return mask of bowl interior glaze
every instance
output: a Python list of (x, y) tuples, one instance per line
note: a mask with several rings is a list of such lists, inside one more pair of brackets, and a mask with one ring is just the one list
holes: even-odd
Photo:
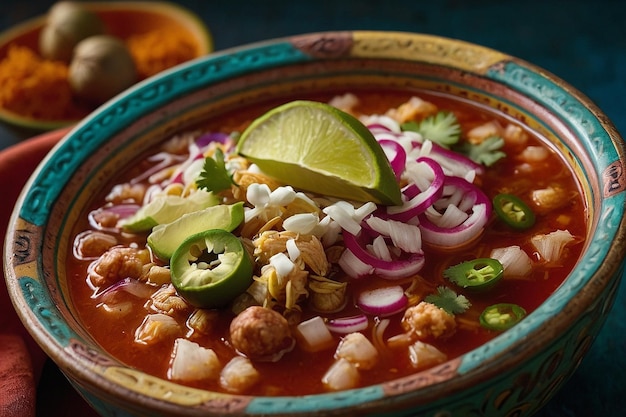
[[(418, 34), (382, 32), (336, 32), (304, 35), (253, 44), (219, 53), (182, 65), (137, 85), (81, 122), (57, 145), (31, 177), (14, 211), (5, 247), (7, 286), (20, 316), (39, 343), (93, 406), (106, 416), (121, 410), (131, 415), (157, 409), (164, 416), (185, 410), (187, 415), (257, 415), (281, 413), (328, 415), (358, 414), (362, 411), (385, 414), (447, 412), (451, 415), (469, 415), (479, 408), (489, 415), (505, 415), (519, 409), (521, 415), (529, 415), (545, 403), (575, 369), (599, 329), (613, 301), (623, 266), (624, 248), (624, 146), (613, 126), (587, 98), (558, 78), (526, 62), (483, 47), (456, 40)], [(78, 320), (68, 291), (65, 261), (72, 227), (94, 194), (118, 172), (166, 138), (233, 109), (274, 100), (286, 100), (317, 91), (356, 90), (373, 86), (377, 88), (425, 90), (471, 100), (523, 122), (542, 136), (568, 162), (579, 181), (588, 209), (588, 240), (579, 263), (558, 290), (520, 324), (477, 349), (434, 368), (392, 382), (349, 391), (294, 398), (263, 398), (218, 394), (177, 385), (130, 369), (100, 349)], [(521, 368), (526, 368), (527, 377), (521, 378)]]

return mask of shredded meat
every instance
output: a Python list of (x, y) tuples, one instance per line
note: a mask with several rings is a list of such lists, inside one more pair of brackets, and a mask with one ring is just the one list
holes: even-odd
[(184, 299), (177, 294), (175, 289), (172, 284), (161, 288), (154, 293), (151, 297), (153, 308), (158, 312), (173, 316), (176, 312), (182, 312), (191, 308)]
[(252, 360), (269, 361), (276, 361), (286, 352), (292, 349), (295, 342), (288, 323), (286, 319), (279, 313), (268, 308), (257, 306), (253, 306), (248, 308), (241, 313), (231, 322), (230, 329), (230, 337), (233, 347)]
[(452, 336), (456, 330), (456, 322), (453, 315), (438, 307), (433, 304), (426, 302), (420, 302), (420, 303), (407, 309), (402, 320), (402, 325), (404, 329), (409, 335), (421, 340), (429, 338), (446, 338)]
[(92, 263), (89, 269), (89, 278), (92, 284), (97, 287), (114, 283), (122, 279), (127, 278), (141, 279), (149, 270), (152, 265), (150, 259), (150, 252), (146, 249), (141, 249), (121, 247), (113, 247), (100, 256), (97, 260)]

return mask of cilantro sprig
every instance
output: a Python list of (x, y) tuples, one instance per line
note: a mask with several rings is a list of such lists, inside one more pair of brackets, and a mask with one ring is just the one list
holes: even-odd
[(402, 124), (401, 129), (407, 131), (413, 131), (421, 134), (424, 138), (436, 143), (444, 147), (449, 148), (460, 140), (461, 132), (461, 126), (457, 118), (454, 113), (447, 111), (439, 111), (435, 115), (429, 116), (418, 122), (413, 121)]
[(429, 303), (433, 304), (451, 314), (461, 314), (471, 307), (471, 304), (465, 296), (461, 295), (457, 295), (455, 291), (447, 287), (441, 286), (437, 288), (437, 293), (428, 295), (424, 300)]
[(454, 150), (467, 156), (476, 163), (485, 165), (486, 166), (490, 166), (499, 160), (505, 157), (506, 155), (501, 149), (504, 144), (504, 139), (498, 136), (490, 136), (478, 144), (473, 144), (466, 142), (459, 143), (458, 146), (454, 147)]
[(224, 154), (221, 149), (217, 148), (214, 155), (214, 158), (206, 157), (204, 162), (203, 169), (196, 181), (197, 187), (208, 191), (219, 192), (230, 188), (234, 182), (232, 176), (228, 171), (226, 167)]

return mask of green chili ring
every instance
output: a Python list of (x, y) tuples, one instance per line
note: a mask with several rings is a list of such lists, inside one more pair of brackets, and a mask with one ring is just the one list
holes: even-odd
[(532, 227), (535, 223), (535, 215), (528, 205), (518, 197), (514, 195), (502, 193), (497, 195), (493, 199), (493, 206), (495, 211), (499, 218), (512, 228), (523, 230)]
[(502, 331), (509, 329), (521, 321), (526, 315), (526, 311), (518, 305), (510, 303), (500, 303), (487, 307), (481, 314), (479, 319), (481, 326), (489, 330)]
[(250, 286), (253, 280), (253, 263), (239, 238), (231, 233), (221, 229), (212, 229), (188, 237), (174, 252), (170, 260), (171, 280), (179, 295), (192, 305), (202, 308), (217, 308), (226, 305)]
[(455, 284), (465, 288), (476, 290), (484, 290), (493, 287), (497, 282), (501, 280), (504, 274), (504, 268), (499, 260), (491, 258), (478, 258), (473, 260), (463, 262), (459, 264), (449, 267), (444, 271), (443, 275)]

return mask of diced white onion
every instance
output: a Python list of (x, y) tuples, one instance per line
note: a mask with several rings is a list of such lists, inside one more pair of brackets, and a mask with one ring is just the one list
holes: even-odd
[(288, 239), (286, 243), (286, 248), (289, 259), (293, 262), (294, 262), (299, 258), (301, 253), (298, 247), (295, 239)]
[(311, 234), (319, 224), (319, 216), (315, 213), (299, 213), (289, 217), (283, 221), (283, 226), (284, 230), (285, 230), (301, 234)]
[(274, 255), (270, 258), (269, 264), (275, 268), (276, 272), (279, 277), (284, 277), (288, 275), (294, 269), (295, 265), (285, 254), (281, 252)]
[(311, 352), (315, 352), (323, 350), (333, 346), (335, 342), (331, 333), (323, 320), (319, 315), (298, 324), (296, 328), (296, 334), (301, 347), (306, 350)]

